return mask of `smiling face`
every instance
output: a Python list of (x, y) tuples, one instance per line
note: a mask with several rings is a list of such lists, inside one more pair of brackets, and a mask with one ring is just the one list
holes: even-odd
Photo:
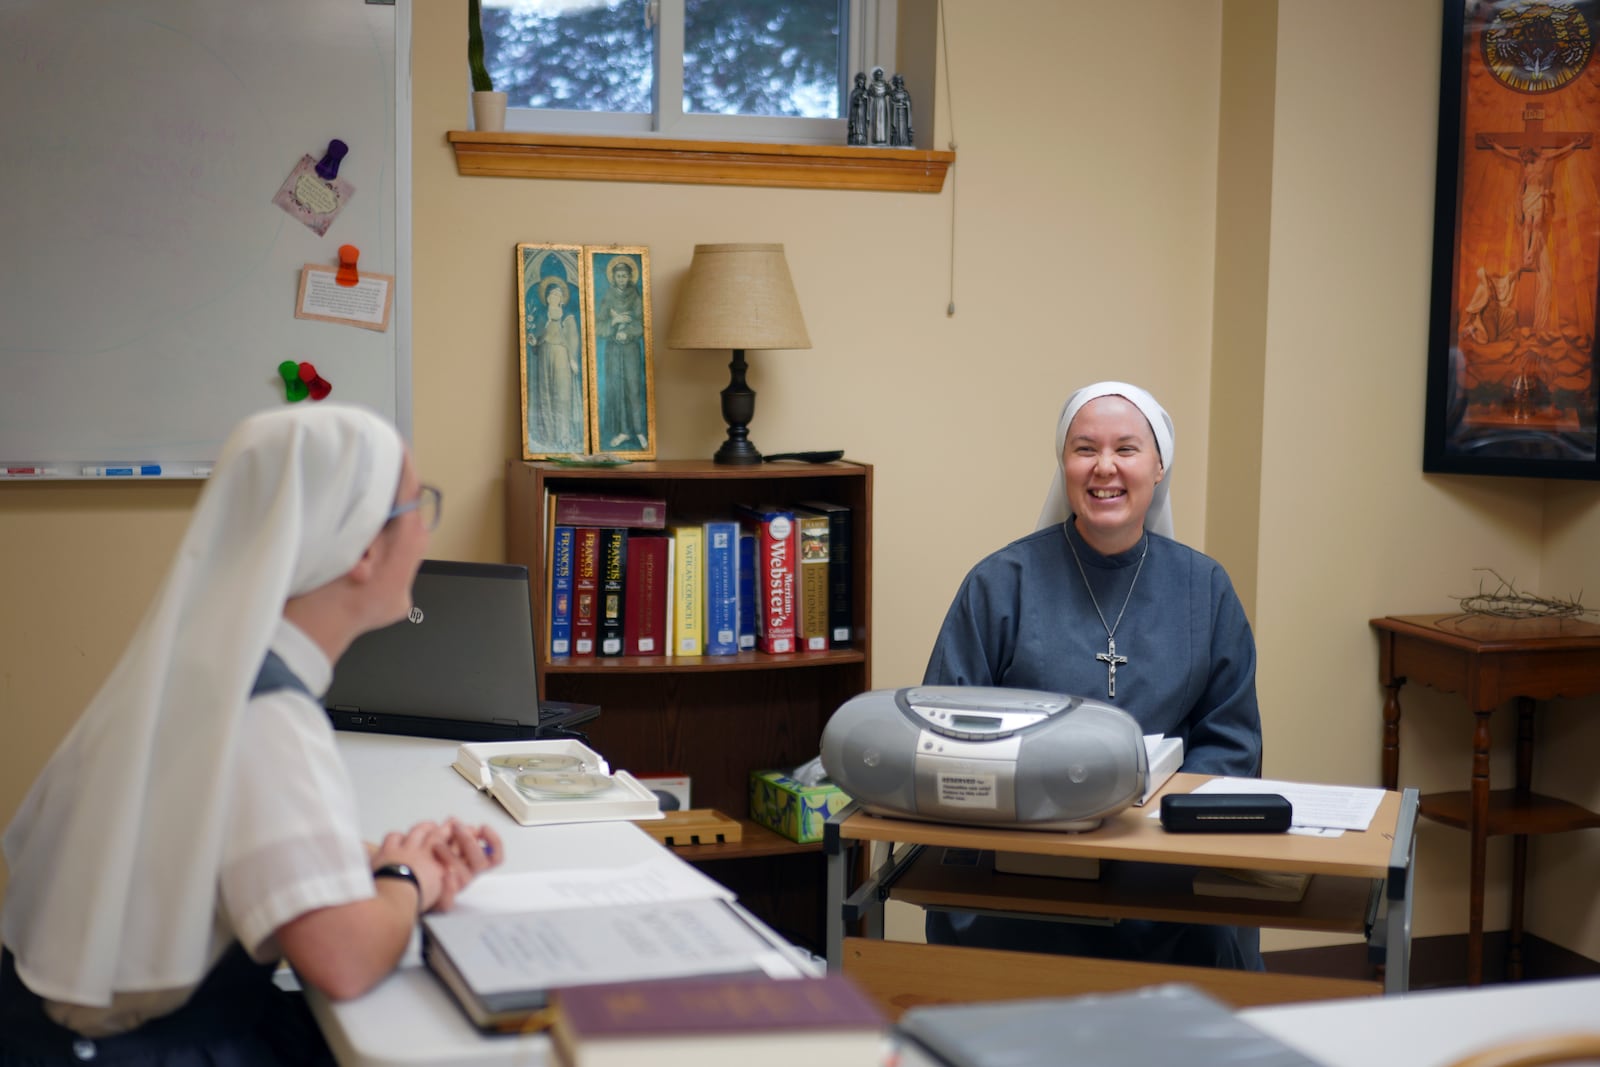
[(1139, 408), (1122, 396), (1099, 397), (1085, 404), (1075, 415), (1067, 431), (1062, 460), (1066, 493), (1078, 532), (1090, 546), (1105, 555), (1127, 551), (1138, 543), (1156, 486), (1165, 475), (1151, 426)]

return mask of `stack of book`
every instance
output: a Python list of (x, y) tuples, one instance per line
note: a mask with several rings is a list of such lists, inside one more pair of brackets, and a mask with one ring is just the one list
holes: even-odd
[(552, 494), (546, 502), (549, 657), (720, 656), (753, 650), (769, 653), (812, 652), (851, 646), (853, 622), (850, 507), (829, 501), (744, 505), (733, 515), (708, 518), (669, 516), (663, 499), (586, 493)]

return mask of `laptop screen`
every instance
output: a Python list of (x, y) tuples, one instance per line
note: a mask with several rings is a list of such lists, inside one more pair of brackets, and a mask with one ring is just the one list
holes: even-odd
[(336, 728), (465, 740), (527, 739), (536, 737), (541, 726), (567, 726), (598, 715), (597, 707), (548, 702), (540, 715), (527, 569), (517, 565), (425, 560), (413, 584), (413, 609), (408, 619), (358, 637), (339, 660), (323, 702)]

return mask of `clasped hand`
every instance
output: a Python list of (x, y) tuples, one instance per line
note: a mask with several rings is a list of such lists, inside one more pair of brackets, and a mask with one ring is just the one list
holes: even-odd
[(479, 874), (503, 862), (504, 850), (500, 836), (488, 825), (470, 826), (454, 817), (441, 823), (421, 822), (404, 832), (390, 832), (372, 853), (371, 860), (374, 868), (400, 862), (410, 867), (421, 883), (422, 896), (419, 911), (449, 910), (457, 895)]

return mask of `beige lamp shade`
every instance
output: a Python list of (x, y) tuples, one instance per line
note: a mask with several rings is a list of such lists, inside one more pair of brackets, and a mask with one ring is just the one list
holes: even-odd
[(665, 344), (672, 349), (717, 349), (724, 350), (809, 349), (811, 345), (791, 279), (782, 244), (702, 244), (695, 247), (688, 275), (679, 296)]

